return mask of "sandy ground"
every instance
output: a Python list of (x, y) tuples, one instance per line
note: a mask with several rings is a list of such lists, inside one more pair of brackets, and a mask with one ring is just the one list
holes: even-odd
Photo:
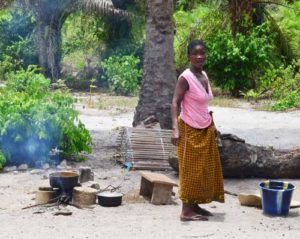
[[(215, 214), (208, 222), (180, 222), (179, 217), (181, 205), (176, 193), (173, 205), (163, 206), (155, 206), (140, 198), (132, 197), (138, 193), (140, 182), (140, 175), (138, 171), (127, 171), (121, 168), (112, 158), (115, 152), (116, 140), (118, 133), (117, 126), (130, 126), (133, 116), (133, 110), (120, 114), (112, 114), (105, 110), (85, 109), (79, 107), (80, 117), (92, 134), (95, 144), (93, 153), (87, 162), (69, 165), (75, 171), (82, 165), (88, 165), (92, 167), (95, 173), (95, 179), (103, 189), (110, 184), (116, 186), (121, 185), (121, 191), (128, 196), (120, 207), (112, 208), (106, 208), (95, 205), (94, 208), (81, 210), (73, 207), (67, 207), (73, 214), (69, 216), (54, 216), (53, 213), (58, 209), (40, 207), (22, 210), (22, 207), (34, 204), (35, 193), (39, 185), (48, 185), (48, 174), (56, 169), (45, 170), (33, 175), (29, 170), (25, 172), (0, 173), (0, 219), (1, 225), (0, 238), (42, 239), (63, 238), (150, 238), (238, 238), (242, 239), (251, 238), (300, 238), (299, 209), (291, 209), (288, 217), (270, 217), (263, 214), (261, 209), (241, 206), (236, 197), (226, 194), (226, 204), (212, 203), (205, 206)], [(214, 107), (215, 122), (222, 133), (233, 133), (245, 139), (248, 143), (286, 149), (300, 146), (300, 112), (278, 113), (259, 112), (241, 109), (220, 108)], [(225, 189), (235, 193), (258, 193), (258, 183), (263, 179), (225, 179)], [(300, 201), (300, 180), (289, 180), (297, 186), (293, 198)], [(178, 180), (176, 174), (172, 172), (164, 172), (174, 180)]]

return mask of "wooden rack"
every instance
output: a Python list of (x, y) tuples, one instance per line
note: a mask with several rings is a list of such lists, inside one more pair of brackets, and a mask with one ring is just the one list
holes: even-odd
[(175, 147), (171, 143), (171, 137), (172, 131), (170, 130), (155, 129), (141, 128), (137, 128), (125, 127), (120, 133), (118, 140), (119, 145), (121, 154), (123, 159), (123, 163), (130, 163), (133, 169), (154, 170), (169, 170), (173, 169), (170, 167), (168, 158), (170, 153), (175, 151)]

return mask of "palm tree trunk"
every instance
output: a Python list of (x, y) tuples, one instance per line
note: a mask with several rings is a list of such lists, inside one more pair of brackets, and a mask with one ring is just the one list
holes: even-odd
[[(222, 147), (219, 148), (224, 178), (247, 178), (251, 177), (264, 178), (299, 178), (300, 162), (300, 153), (299, 149), (283, 151), (273, 149), (269, 147), (257, 146), (245, 143), (243, 139), (238, 138), (237, 136), (229, 134), (222, 134), (221, 137)], [(175, 151), (169, 155), (169, 162), (172, 168), (178, 173), (178, 159)]]
[(249, 29), (249, 25), (245, 22), (247, 16), (251, 17), (253, 13), (253, 0), (229, 0), (230, 15), (232, 27), (232, 33), (234, 37), (237, 33), (247, 34), (245, 33), (247, 33)]
[[(46, 69), (48, 68), (47, 57), (47, 41), (45, 38), (45, 32), (47, 27), (41, 22), (38, 22), (37, 29), (36, 28), (37, 33), (36, 38), (37, 36), (36, 43), (38, 50), (39, 66), (43, 68), (43, 69)], [(46, 72), (47, 71), (45, 70), (45, 73), (47, 76)]]
[(173, 0), (147, 0), (146, 19), (146, 37), (144, 63), (144, 72), (139, 100), (134, 117), (133, 127), (137, 125), (150, 116), (154, 116), (159, 122), (162, 128), (171, 128), (171, 123), (170, 108), (174, 89), (176, 81), (176, 75), (174, 57), (173, 40), (174, 42), (174, 25), (172, 20), (173, 6)]
[(58, 0), (48, 1), (44, 1), (41, 0), (37, 1), (33, 1), (30, 6), (31, 9), (36, 17), (37, 27), (36, 43), (38, 48), (39, 58), (39, 64), (43, 69), (46, 76), (52, 79), (52, 81), (56, 81), (60, 76), (61, 47), (61, 31), (62, 25), (67, 15), (68, 7), (70, 8), (72, 0), (66, 0), (62, 2)]
[(50, 26), (49, 30), (48, 43), (48, 53), (47, 51), (48, 57), (48, 68), (49, 68), (52, 80), (55, 81), (59, 79), (61, 70), (60, 64), (61, 58), (61, 41), (62, 43), (61, 34), (61, 24), (59, 20), (54, 20)]
[(39, 64), (43, 69), (46, 76), (51, 78), (55, 82), (60, 76), (60, 71), (61, 49), (60, 51), (61, 45), (61, 25), (58, 21), (50, 23), (39, 22), (37, 28), (37, 43), (39, 55)]

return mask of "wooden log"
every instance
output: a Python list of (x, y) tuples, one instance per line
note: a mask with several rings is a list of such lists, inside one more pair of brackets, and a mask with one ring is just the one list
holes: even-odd
[(36, 196), (35, 200), (36, 204), (44, 204), (48, 203), (53, 199), (57, 197), (58, 197), (58, 191), (52, 190), (50, 187), (50, 189), (46, 191), (47, 190), (39, 190), (36, 192)]
[(170, 170), (173, 169), (169, 166), (170, 167), (164, 166), (149, 166), (151, 165), (143, 166), (138, 165), (133, 167), (135, 168), (133, 169), (140, 170), (146, 170), (159, 171), (163, 171)]
[[(256, 146), (245, 143), (243, 140), (234, 135), (224, 134), (221, 138), (222, 147), (219, 148), (224, 177), (231, 178), (246, 178), (250, 177), (267, 178), (300, 178), (300, 149), (285, 151), (276, 150), (272, 148)], [(169, 163), (174, 170), (178, 172), (178, 159), (174, 152), (169, 155)]]

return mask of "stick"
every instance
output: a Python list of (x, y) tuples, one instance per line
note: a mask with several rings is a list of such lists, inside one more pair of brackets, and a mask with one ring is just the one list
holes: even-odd
[(79, 209), (83, 209), (83, 207), (79, 205), (77, 205), (73, 203), (65, 203), (68, 205), (73, 206)]
[(44, 203), (32, 205), (25, 207), (22, 208), (22, 210), (31, 208), (39, 206), (41, 206), (49, 204), (49, 202), (45, 203)]
[[(22, 210), (31, 208), (39, 206), (44, 206), (48, 204), (50, 204), (54, 202), (54, 204), (58, 203), (54, 201), (56, 201), (60, 198), (58, 197), (55, 198), (50, 200), (46, 203), (43, 203), (32, 205), (22, 208)], [(48, 207), (54, 206), (55, 205), (52, 205)]]
[(230, 195), (234, 196), (238, 196), (238, 194), (230, 192), (230, 191), (225, 190), (224, 193)]

